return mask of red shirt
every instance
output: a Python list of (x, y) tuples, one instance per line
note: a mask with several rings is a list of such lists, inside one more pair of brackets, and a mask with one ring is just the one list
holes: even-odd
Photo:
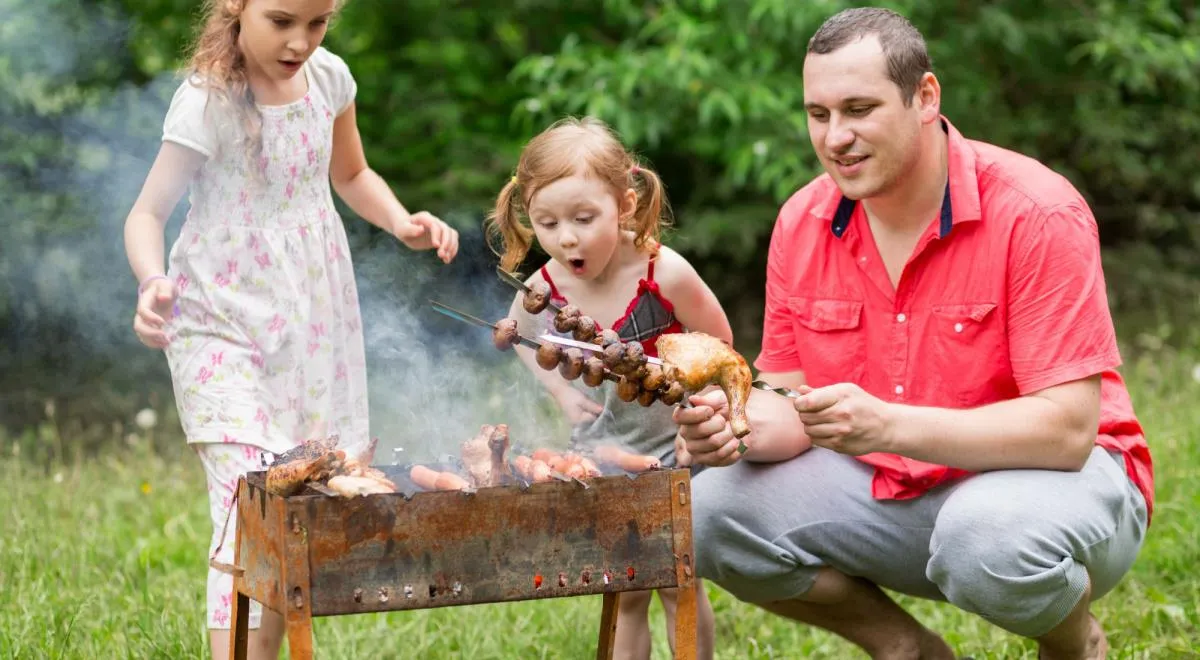
[[(861, 205), (843, 197), (835, 182), (825, 173), (794, 194), (781, 209), (770, 242), (762, 348), (754, 367), (765, 372), (802, 371), (811, 387), (851, 381), (881, 399), (908, 404), (955, 408), (978, 407), (1095, 374), (1102, 374), (1098, 445), (1122, 453), (1129, 477), (1144, 495), (1149, 512), (1153, 506), (1153, 472), (1150, 454), (1123, 380), (1116, 370), (1121, 363), (1101, 266), (1097, 225), (1084, 199), (1066, 179), (1029, 157), (988, 144), (966, 139), (943, 117), (948, 137), (948, 190), (940, 216), (922, 236), (896, 287), (891, 286)], [(968, 472), (890, 454), (873, 453), (856, 458), (875, 467), (872, 494), (879, 499), (909, 499)]]

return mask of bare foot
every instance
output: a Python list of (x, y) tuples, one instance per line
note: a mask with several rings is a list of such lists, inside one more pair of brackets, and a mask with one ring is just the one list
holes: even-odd
[[(1106, 660), (1109, 647), (1105, 633), (1101, 625), (1094, 615), (1089, 614), (1089, 626), (1088, 637), (1085, 650), (1078, 658), (1070, 658), (1070, 660)], [(1038, 660), (1058, 660), (1058, 656), (1046, 652), (1043, 648), (1039, 648)], [(1064, 656), (1063, 660), (1068, 660)]]
[(941, 660), (945, 659), (950, 660), (956, 660), (956, 655), (944, 640), (938, 635), (930, 630), (925, 629), (922, 637), (920, 651), (920, 658), (923, 660)]

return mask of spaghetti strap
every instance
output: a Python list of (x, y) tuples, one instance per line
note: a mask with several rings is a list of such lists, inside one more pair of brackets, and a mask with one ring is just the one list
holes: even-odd
[(540, 272), (545, 282), (549, 285), (550, 289), (551, 299), (562, 299), (545, 265), (540, 268)]

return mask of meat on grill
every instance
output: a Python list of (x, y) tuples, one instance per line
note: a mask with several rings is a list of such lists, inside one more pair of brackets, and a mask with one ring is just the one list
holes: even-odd
[(753, 375), (745, 359), (726, 342), (702, 332), (663, 334), (656, 341), (659, 355), (664, 363), (664, 371), (668, 380), (679, 382), (688, 392), (696, 392), (712, 384), (719, 385), (726, 395), (729, 405), (731, 431), (740, 439), (751, 431), (746, 412), (746, 405), (750, 392)]
[(506, 456), (509, 446), (508, 424), (485, 424), (476, 436), (462, 443), (460, 450), (460, 455), (469, 483), (476, 488), (481, 488), (506, 485), (511, 479), (511, 473)]

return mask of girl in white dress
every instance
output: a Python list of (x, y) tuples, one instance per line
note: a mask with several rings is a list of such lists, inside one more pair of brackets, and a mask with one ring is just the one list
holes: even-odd
[[(206, 470), (213, 526), (210, 553), (220, 547), (217, 560), (231, 565), (236, 520), (228, 514), (238, 477), (307, 439), (338, 436), (345, 447), (368, 442), (367, 381), (359, 304), (345, 229), (332, 201), (331, 187), (357, 213), (414, 250), (432, 250), (447, 264), (457, 255), (458, 233), (428, 212), (409, 213), (366, 162), (355, 119), (355, 81), (343, 60), (320, 46), (339, 1), (333, 0), (208, 0), (206, 24), (198, 37), (186, 80), (177, 89), (164, 121), (163, 144), (125, 226), (126, 251), (139, 284), (134, 330), (144, 345), (165, 350), (183, 430)], [(210, 568), (207, 589), (207, 619), (214, 659), (227, 656), (233, 578)], [(251, 603), (251, 657), (276, 657), (281, 642), (283, 618)], [(190, 183), (190, 212), (164, 265), (164, 225)]]

